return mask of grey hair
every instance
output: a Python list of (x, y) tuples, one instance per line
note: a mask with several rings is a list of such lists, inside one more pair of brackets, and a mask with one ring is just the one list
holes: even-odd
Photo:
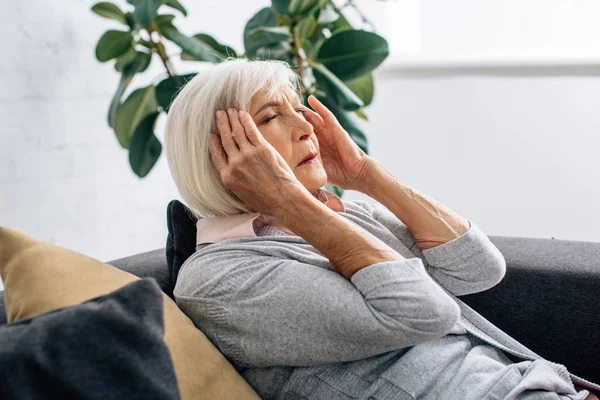
[(264, 89), (269, 97), (280, 91), (282, 86), (288, 87), (298, 94), (300, 89), (300, 79), (286, 62), (275, 60), (264, 61), (230, 58), (206, 71), (199, 73), (186, 83), (170, 106), (166, 123), (165, 144), (166, 159), (173, 179), (181, 197), (197, 219), (250, 212), (252, 211), (223, 185), (218, 171), (211, 160), (208, 144), (210, 131), (218, 134), (215, 117), (216, 110), (234, 107), (248, 112), (253, 96)]

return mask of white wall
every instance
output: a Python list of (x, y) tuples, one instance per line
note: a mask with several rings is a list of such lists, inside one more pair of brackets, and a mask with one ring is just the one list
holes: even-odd
[(530, 53), (543, 52), (559, 54), (563, 52), (586, 51), (598, 51), (600, 44), (600, 26), (597, 22), (600, 11), (600, 3), (595, 0), (454, 0), (422, 0), (420, 14), (421, 28), (421, 51), (426, 54), (459, 52), (494, 53), (509, 55), (514, 52)]
[[(513, 77), (398, 76), (390, 74), (393, 64), (377, 75), (376, 101), (367, 111), (371, 122), (363, 125), (369, 136), (372, 156), (383, 162), (396, 176), (477, 223), (487, 234), (600, 241), (600, 217), (595, 206), (600, 203), (598, 152), (600, 81), (597, 77)], [(0, 37), (5, 38), (0, 67), (0, 112), (3, 144), (0, 148), (0, 223), (43, 240), (79, 251), (105, 261), (165, 246), (166, 232), (166, 204), (178, 196), (163, 155), (147, 178), (138, 180), (128, 165), (127, 152), (121, 148), (106, 123), (106, 110), (119, 78), (110, 64), (99, 64), (94, 57), (95, 43), (104, 30), (119, 25), (90, 13), (91, 1), (63, 0), (60, 7), (42, 0), (6, 3), (0, 16)], [(432, 25), (431, 7), (441, 7), (449, 25), (458, 26), (471, 18), (463, 6), (454, 12), (445, 2), (423, 2), (423, 8), (415, 7), (417, 0), (396, 1), (393, 22), (379, 25), (396, 52), (439, 49), (447, 27), (439, 21)], [(185, 2), (191, 14), (178, 25), (186, 33), (208, 32), (241, 51), (241, 34), (245, 21), (268, 0), (234, 1)], [(157, 59), (146, 78), (133, 83), (135, 88), (164, 76)], [(387, 16), (380, 2), (372, 0), (373, 19)], [(347, 193), (346, 199), (366, 198), (358, 193)], [(199, 66), (176, 66), (181, 73)], [(159, 123), (157, 134), (161, 141), (164, 120)], [(573, 15), (573, 25), (580, 21)]]
[[(36, 238), (79, 251), (103, 261), (164, 247), (166, 238), (166, 205), (172, 199), (179, 197), (170, 176), (164, 155), (146, 178), (140, 179), (130, 170), (127, 151), (121, 148), (106, 121), (106, 111), (120, 77), (110, 63), (102, 64), (95, 60), (94, 51), (97, 40), (106, 29), (122, 29), (119, 23), (96, 16), (89, 10), (95, 1), (63, 0), (60, 5), (41, 0), (30, 0), (26, 2), (8, 2), (0, 15), (0, 37), (4, 38), (3, 55), (0, 59), (0, 117), (3, 143), (0, 147), (0, 225), (20, 230)], [(215, 38), (242, 50), (241, 33), (246, 20), (262, 7), (265, 1), (213, 1), (185, 2), (190, 14), (189, 19), (177, 18), (179, 29), (189, 34), (205, 32), (215, 33)], [(145, 78), (134, 80), (131, 88), (139, 87), (152, 81), (156, 82), (165, 75), (160, 59), (155, 59)], [(162, 142), (164, 119), (156, 131)], [(187, 69), (176, 65), (179, 73)], [(118, 3), (129, 8), (123, 0)]]
[(600, 79), (571, 77), (547, 78), (464, 77), (391, 79), (380, 76), (376, 103), (368, 112), (371, 122), (366, 126), (371, 142), (372, 154), (391, 170), (401, 180), (436, 199), (475, 223), (490, 235), (520, 236), (577, 240), (600, 241), (600, 214), (597, 210), (600, 203), (600, 166), (598, 157), (600, 145), (600, 114), (596, 111), (600, 100)]

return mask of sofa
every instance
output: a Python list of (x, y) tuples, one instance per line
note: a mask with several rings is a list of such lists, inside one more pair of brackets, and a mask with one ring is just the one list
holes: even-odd
[[(565, 365), (573, 373), (592, 382), (600, 382), (600, 270), (600, 243), (547, 239), (489, 236), (490, 240), (496, 245), (507, 261), (507, 272), (505, 278), (496, 286), (487, 291), (461, 297), (462, 300), (501, 329), (546, 359)], [(174, 257), (168, 243), (166, 247), (106, 262), (111, 265), (142, 278), (154, 278), (163, 292), (172, 298), (174, 281), (171, 268), (167, 265), (167, 258)], [(6, 323), (3, 291), (0, 293), (0, 324)]]

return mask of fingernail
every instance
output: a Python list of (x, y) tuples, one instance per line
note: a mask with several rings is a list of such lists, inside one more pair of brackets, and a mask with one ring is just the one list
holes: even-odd
[(223, 111), (219, 110), (216, 113), (217, 120), (218, 119), (220, 119), (223, 115)]
[(231, 115), (229, 116), (233, 115), (234, 111), (234, 110), (235, 109), (231, 108), (227, 110), (229, 115)]

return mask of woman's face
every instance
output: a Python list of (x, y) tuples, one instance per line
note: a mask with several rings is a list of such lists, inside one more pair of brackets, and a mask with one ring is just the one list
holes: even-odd
[[(323, 186), (327, 181), (327, 176), (322, 164), (321, 155), (319, 149), (319, 143), (312, 126), (304, 117), (302, 112), (303, 106), (298, 95), (288, 88), (283, 88), (275, 96), (269, 97), (262, 91), (257, 93), (252, 99), (249, 112), (259, 130), (264, 137), (284, 159), (295, 174), (296, 178), (311, 192)], [(309, 153), (316, 153), (316, 159), (310, 163), (298, 165)]]

